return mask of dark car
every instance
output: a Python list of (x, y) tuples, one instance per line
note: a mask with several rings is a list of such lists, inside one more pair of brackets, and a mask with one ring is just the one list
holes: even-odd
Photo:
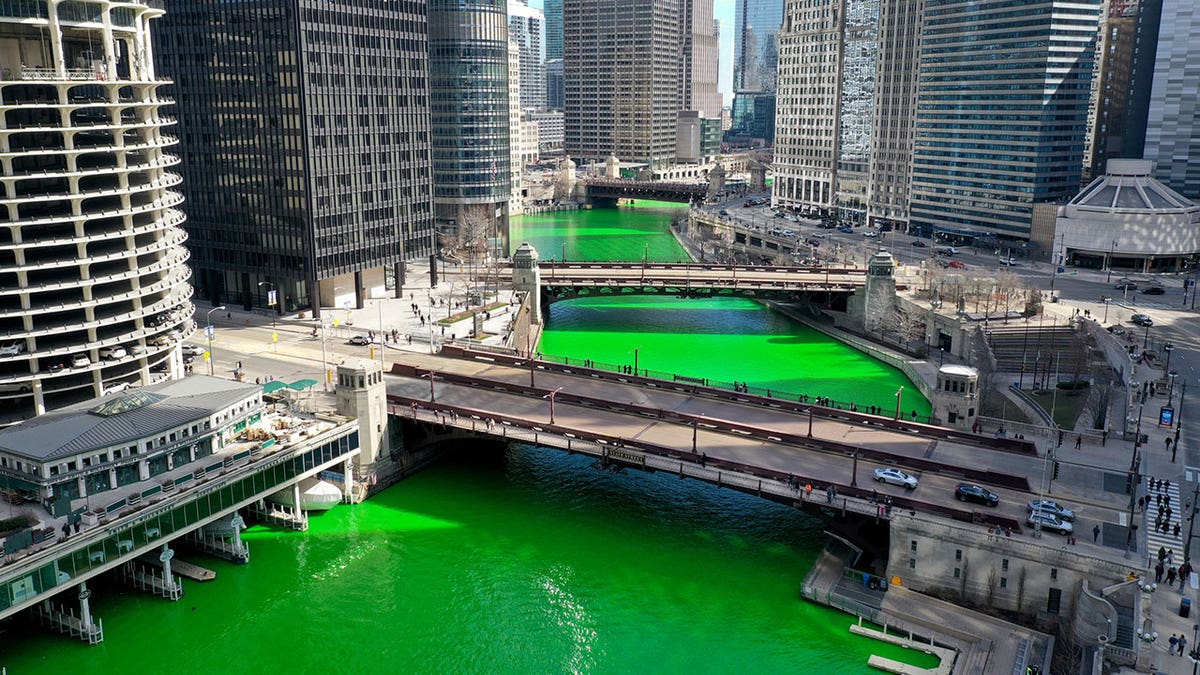
[(1130, 317), (1130, 322), (1136, 325), (1146, 327), (1153, 326), (1153, 320), (1148, 316), (1144, 314), (1135, 314)]
[(838, 226), (837, 231), (842, 233), (849, 234), (853, 233), (853, 229), (848, 226)]
[(1158, 286), (1151, 286), (1144, 289), (1141, 293), (1148, 295), (1162, 295), (1166, 293), (1165, 288)]
[(911, 246), (924, 248), (928, 246), (928, 244), (921, 240), (915, 240), (911, 242)]
[(996, 506), (999, 501), (999, 496), (983, 487), (978, 485), (962, 483), (958, 485), (955, 490), (955, 497), (960, 501), (970, 501), (992, 507)]
[(67, 363), (60, 361), (48, 363), (45, 367), (45, 371), (51, 373), (57, 373), (63, 371), (66, 367)]
[(1115, 289), (1123, 291), (1132, 290), (1138, 290), (1138, 285), (1131, 281), (1123, 281), (1115, 284)]

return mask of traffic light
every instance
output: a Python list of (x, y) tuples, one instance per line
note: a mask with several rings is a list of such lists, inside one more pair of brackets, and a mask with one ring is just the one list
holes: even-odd
[(1131, 473), (1127, 475), (1125, 490), (1126, 494), (1131, 494), (1133, 491), (1133, 474)]
[(1060, 471), (1060, 463), (1057, 459), (1053, 463), (1052, 479), (1058, 479)]

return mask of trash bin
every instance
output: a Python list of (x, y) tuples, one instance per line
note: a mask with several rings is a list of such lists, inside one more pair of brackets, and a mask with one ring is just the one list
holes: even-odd
[(1190, 614), (1191, 603), (1191, 599), (1186, 597), (1181, 599), (1179, 610), (1180, 616), (1184, 618), (1188, 618)]

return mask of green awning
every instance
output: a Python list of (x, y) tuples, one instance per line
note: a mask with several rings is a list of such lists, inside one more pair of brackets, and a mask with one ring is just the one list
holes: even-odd
[(263, 392), (269, 394), (289, 386), (285, 383), (278, 380), (274, 380), (263, 385)]
[(289, 383), (286, 386), (294, 390), (299, 391), (310, 388), (318, 384), (318, 381), (314, 379), (308, 379), (306, 378)]

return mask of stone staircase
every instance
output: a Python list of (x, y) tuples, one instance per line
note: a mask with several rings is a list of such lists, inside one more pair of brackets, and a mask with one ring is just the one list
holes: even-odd
[(1056, 369), (1061, 378), (1070, 376), (1077, 371), (1086, 373), (1087, 348), (1081, 348), (1079, 337), (1073, 325), (1057, 325), (1040, 326), (1030, 325), (992, 326), (984, 332), (995, 360), (997, 372), (1021, 373), (1023, 364), (1027, 386), (1036, 370), (1041, 381), (1041, 373), (1054, 373)]

